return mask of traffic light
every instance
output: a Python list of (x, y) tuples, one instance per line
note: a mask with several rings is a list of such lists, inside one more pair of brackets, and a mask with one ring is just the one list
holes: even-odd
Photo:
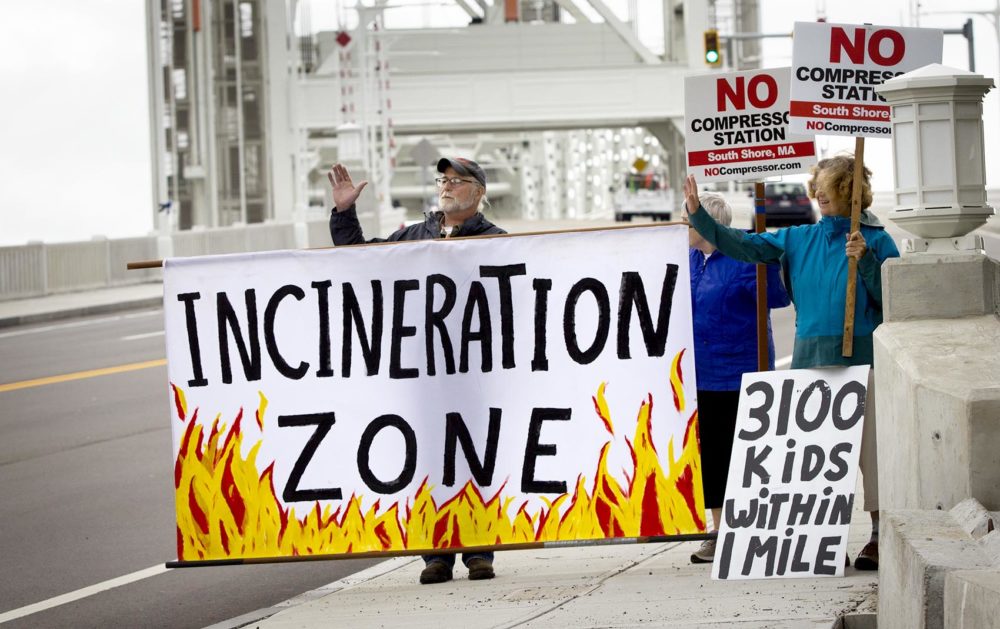
[(705, 63), (711, 67), (720, 67), (722, 64), (721, 52), (719, 46), (719, 37), (717, 29), (709, 29), (704, 32), (704, 55)]

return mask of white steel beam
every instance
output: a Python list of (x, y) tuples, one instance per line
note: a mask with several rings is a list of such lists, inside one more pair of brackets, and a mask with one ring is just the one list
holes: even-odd
[[(562, 69), (527, 72), (510, 71), (475, 74), (453, 73), (400, 75), (393, 78), (393, 124), (396, 134), (469, 133), (477, 132), (642, 126), (684, 117), (683, 82), (687, 69), (682, 66), (635, 64), (630, 67)], [(297, 101), (302, 103), (302, 124), (311, 129), (330, 129), (340, 125), (340, 83), (336, 77), (316, 77), (304, 81), (297, 89), (304, 90)]]
[(455, 4), (456, 4), (461, 8), (472, 18), (478, 18), (482, 17), (473, 7), (468, 0), (454, 0)]
[(660, 64), (660, 58), (654, 54), (639, 40), (628, 26), (620, 20), (608, 6), (601, 0), (585, 0), (588, 4), (598, 12), (604, 20), (615, 32), (637, 55), (644, 62), (648, 64)]
[(706, 67), (704, 63), (702, 34), (710, 25), (708, 3), (703, 0), (684, 0), (683, 25), (688, 66), (695, 70), (704, 70)]
[(263, 87), (267, 92), (265, 113), (266, 119), (266, 162), (262, 174), (267, 177), (270, 194), (270, 208), (269, 217), (279, 221), (291, 221), (295, 202), (295, 186), (292, 164), (298, 153), (297, 132), (292, 125), (291, 107), (294, 102), (291, 92), (294, 84), (288, 70), (291, 61), (287, 33), (292, 32), (291, 19), (284, 2), (264, 2), (259, 5), (264, 14), (262, 21), (264, 32), (258, 34), (258, 41), (263, 44), (266, 63), (264, 69), (265, 82)]
[(674, 0), (662, 0), (663, 33), (664, 43), (664, 60), (668, 62), (677, 60), (674, 48), (674, 36), (675, 32), (674, 19)]
[(560, 8), (568, 13), (579, 23), (587, 23), (591, 21), (587, 17), (572, 0), (555, 0), (557, 4)]
[[(160, 210), (160, 205), (169, 201), (176, 203), (168, 188), (166, 170), (164, 162), (166, 158), (166, 135), (164, 125), (165, 112), (164, 65), (161, 52), (163, 27), (161, 30), (162, 19), (160, 0), (146, 0), (146, 17), (149, 102), (150, 112), (150, 142), (152, 173), (152, 224), (164, 234), (168, 230), (169, 222), (160, 218), (168, 218), (167, 212)], [(176, 126), (171, 112), (172, 131), (176, 137)], [(171, 75), (169, 89), (173, 89)]]

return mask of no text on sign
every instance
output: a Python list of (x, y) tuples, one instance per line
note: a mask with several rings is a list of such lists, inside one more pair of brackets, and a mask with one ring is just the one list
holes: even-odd
[(685, 81), (685, 139), (687, 147), (688, 173), (696, 176), (701, 181), (735, 181), (806, 172), (816, 162), (814, 142), (810, 137), (791, 135), (788, 126), (789, 119), (788, 102), (790, 68), (778, 68), (720, 74), (714, 73), (687, 77)]
[(930, 64), (942, 62), (943, 31), (936, 29), (798, 22), (794, 29), (790, 113), (790, 126), (793, 133), (877, 137), (890, 137), (891, 131), (889, 107), (875, 91), (875, 87), (894, 77)]

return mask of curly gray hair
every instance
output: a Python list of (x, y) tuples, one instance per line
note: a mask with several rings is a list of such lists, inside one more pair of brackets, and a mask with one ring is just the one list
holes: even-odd
[(719, 223), (726, 226), (730, 225), (732, 221), (732, 211), (731, 207), (725, 199), (719, 194), (710, 192), (705, 192), (700, 195), (699, 200), (703, 208)]

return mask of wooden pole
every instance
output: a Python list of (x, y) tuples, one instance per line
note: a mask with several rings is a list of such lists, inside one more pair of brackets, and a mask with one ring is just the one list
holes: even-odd
[[(758, 371), (767, 371), (769, 367), (769, 355), (767, 321), (768, 310), (767, 305), (767, 273), (765, 264), (756, 264), (757, 334)], [(765, 187), (764, 182), (756, 182), (755, 187), (755, 233), (764, 233), (766, 225)]]
[(529, 542), (482, 546), (471, 546), (458, 549), (425, 549), (382, 551), (371, 551), (335, 554), (232, 558), (228, 559), (191, 560), (178, 560), (165, 562), (165, 568), (175, 568), (218, 567), (225, 566), (350, 559), (375, 558), (383, 559), (391, 557), (425, 555), (451, 554), (457, 551), (465, 553), (504, 550), (552, 549), (572, 547), (597, 547), (654, 543), (701, 541), (717, 538), (715, 533), (706, 533), (576, 540), (562, 540), (543, 542)]
[[(850, 257), (848, 263), (844, 329), (842, 351), (843, 357), (851, 357), (853, 353), (854, 320), (856, 299), (857, 259)], [(860, 229), (861, 197), (864, 163), (864, 137), (857, 137), (855, 145), (853, 183), (851, 197), (851, 218), (849, 236)]]
[[(453, 242), (473, 238), (479, 240), (495, 238), (503, 238), (568, 233), (578, 233), (608, 230), (653, 228), (672, 225), (689, 225), (683, 221), (662, 222), (607, 226), (556, 230), (484, 235), (478, 236), (466, 236), (437, 240), (433, 242)], [(384, 241), (372, 243), (362, 243), (351, 245), (343, 245), (336, 247), (319, 247), (304, 249), (311, 251), (334, 249), (342, 249), (346, 247), (367, 247), (393, 245), (403, 245), (426, 241)], [(163, 259), (127, 262), (126, 266), (127, 270), (137, 270), (159, 268), (163, 267)]]

